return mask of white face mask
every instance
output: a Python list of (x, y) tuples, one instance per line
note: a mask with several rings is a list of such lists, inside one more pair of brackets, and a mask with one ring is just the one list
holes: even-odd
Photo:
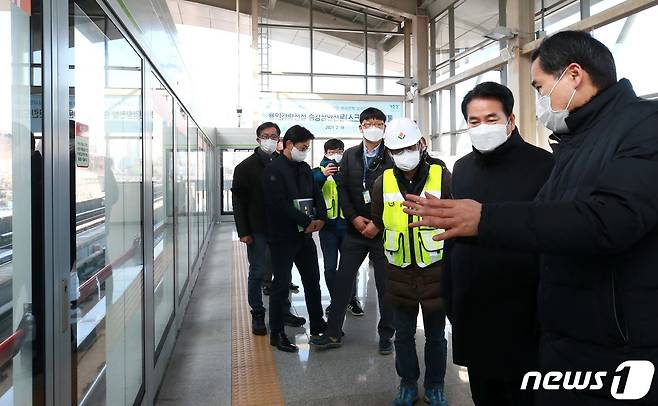
[(294, 145), (291, 151), (291, 157), (293, 161), (297, 162), (301, 162), (305, 160), (307, 156), (309, 150), (307, 149), (303, 151), (298, 150)]
[(277, 147), (278, 141), (273, 140), (269, 139), (261, 139), (260, 142), (260, 147), (262, 151), (269, 155), (275, 152)]
[(536, 115), (538, 120), (544, 124), (546, 128), (556, 133), (567, 133), (569, 130), (565, 120), (570, 115), (568, 109), (576, 93), (576, 88), (573, 92), (565, 109), (561, 111), (554, 111), (552, 107), (550, 96), (555, 88), (567, 71), (567, 68), (565, 70), (547, 95), (538, 98), (536, 104)]
[(338, 165), (341, 161), (343, 156), (343, 154), (332, 154), (330, 155), (326, 155), (327, 159), (335, 161)]
[(421, 157), (421, 151), (419, 150), (413, 151), (405, 150), (401, 153), (396, 155), (392, 155), (392, 157), (396, 167), (403, 171), (410, 171), (414, 169), (419, 165)]
[(382, 140), (384, 136), (384, 130), (376, 127), (375, 126), (371, 126), (371, 127), (363, 129), (363, 135), (365, 139), (371, 142), (376, 142)]
[(469, 128), (468, 131), (473, 147), (483, 153), (489, 152), (493, 151), (501, 145), (508, 139), (507, 124), (481, 124), (476, 127)]

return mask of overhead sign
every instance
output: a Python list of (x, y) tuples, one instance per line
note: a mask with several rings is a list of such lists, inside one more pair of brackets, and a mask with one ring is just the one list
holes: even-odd
[(374, 107), (380, 109), (387, 117), (387, 121), (404, 116), (402, 102), (382, 102), (323, 100), (274, 99), (262, 99), (261, 122), (272, 121), (279, 125), (282, 132), (296, 124), (307, 128), (316, 136), (356, 135), (358, 131), (360, 113), (368, 107)]

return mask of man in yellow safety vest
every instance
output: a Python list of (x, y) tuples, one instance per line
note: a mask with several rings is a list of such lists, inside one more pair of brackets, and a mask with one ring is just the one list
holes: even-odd
[(426, 341), (425, 346), (425, 375), (424, 379), (425, 401), (434, 406), (447, 406), (444, 391), (447, 345), (445, 338), (445, 310), (440, 288), (443, 259), (443, 244), (435, 241), (431, 238), (443, 231), (435, 228), (410, 229), (409, 224), (417, 220), (416, 216), (404, 213), (402, 204), (407, 193), (422, 195), (426, 193), (445, 198), (450, 196), (450, 174), (443, 161), (428, 156), (425, 140), (415, 122), (407, 118), (394, 119), (387, 127), (384, 136), (384, 144), (388, 149), (395, 164), (394, 168), (388, 169), (375, 181), (373, 197), (372, 218), (378, 228), (383, 230), (383, 242), (387, 265), (387, 293), (393, 304), (395, 335), (396, 370), (401, 379), (398, 395), (394, 401), (394, 405), (409, 406), (418, 398), (417, 381), (420, 375), (416, 352), (415, 336), (419, 304), (422, 308)]
[[(315, 180), (322, 192), (327, 209), (327, 222), (319, 234), (320, 243), (323, 255), (325, 281), (331, 298), (334, 298), (333, 291), (334, 280), (338, 266), (338, 256), (347, 228), (346, 220), (339, 206), (338, 188), (334, 176), (338, 173), (344, 150), (344, 143), (339, 139), (334, 138), (327, 140), (324, 144), (324, 151), (325, 155), (321, 162), (319, 167), (314, 169), (313, 175)], [(352, 290), (352, 297), (347, 309), (355, 316), (363, 316), (364, 313), (356, 294), (356, 278)], [(328, 316), (330, 307), (325, 310)]]

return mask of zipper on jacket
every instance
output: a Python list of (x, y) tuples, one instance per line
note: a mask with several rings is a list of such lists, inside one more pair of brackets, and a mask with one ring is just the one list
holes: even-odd
[(616, 325), (619, 333), (625, 344), (628, 342), (628, 335), (624, 333), (618, 315), (617, 309), (616, 294), (615, 283), (615, 279), (614, 270), (611, 273), (611, 283), (612, 281), (611, 287), (612, 301), (613, 313)]

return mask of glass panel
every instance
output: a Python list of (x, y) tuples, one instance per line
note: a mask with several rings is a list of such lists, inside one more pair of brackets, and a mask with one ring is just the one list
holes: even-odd
[(435, 21), (435, 27), (436, 49), (436, 64), (439, 65), (443, 62), (449, 60), (450, 53), (449, 32), (449, 22), (448, 13), (444, 14)]
[(314, 73), (339, 74), (348, 74), (363, 75), (365, 71), (364, 39), (364, 33), (343, 32), (335, 31), (321, 31), (315, 30), (313, 33), (313, 59)]
[(385, 34), (367, 34), (368, 60), (368, 75), (393, 76), (404, 77), (404, 37), (401, 35)]
[(559, 2), (551, 6), (546, 5), (546, 12), (544, 17), (543, 28), (542, 25), (541, 15), (536, 22), (536, 31), (540, 31), (543, 29), (548, 34), (554, 33), (564, 28), (581, 20), (580, 7), (580, 1), (574, 1), (570, 2)]
[(440, 129), (441, 133), (448, 133), (451, 131), (452, 123), (451, 110), (450, 106), (451, 94), (451, 90), (442, 90), (439, 100), (439, 121)]
[(189, 250), (188, 197), (188, 174), (187, 115), (178, 103), (175, 103), (174, 111), (175, 145), (175, 189), (174, 193), (176, 218), (175, 216), (176, 243), (175, 252), (177, 281), (176, 279), (177, 293), (179, 298), (188, 279), (189, 260), (188, 255)]
[(393, 32), (402, 33), (402, 27), (400, 22), (390, 20), (377, 17), (368, 14), (366, 22), (367, 26), (367, 30), (372, 31), (378, 31)]
[(365, 77), (325, 77), (315, 76), (313, 79), (313, 91), (317, 93), (333, 93), (356, 94), (365, 94)]
[(43, 236), (43, 203), (44, 159), (43, 120), (43, 103), (41, 83), (42, 13), (41, 1), (22, 1), (0, 0), (0, 294), (0, 405), (43, 405), (44, 367), (43, 321), (45, 306), (43, 287), (44, 281)]
[(281, 1), (266, 1), (267, 7), (259, 7), (259, 24), (274, 24), (285, 25), (306, 26), (310, 26), (309, 11), (308, 3), (304, 4), (295, 2)]
[(221, 150), (221, 161), (222, 169), (221, 167), (222, 185), (222, 206), (221, 208), (222, 214), (233, 214), (232, 199), (232, 195), (231, 190), (234, 171), (235, 167), (241, 162), (253, 153), (253, 150), (242, 150), (238, 149), (236, 150), (230, 149), (232, 150)]
[(264, 74), (261, 78), (263, 89), (263, 91), (280, 92), (311, 92), (311, 83), (310, 76), (286, 75), (272, 75)]
[[(655, 98), (658, 91), (658, 85), (655, 79), (655, 73), (658, 69), (658, 54), (654, 52), (646, 52), (648, 35), (655, 31), (655, 26), (658, 19), (658, 5), (593, 31), (593, 35), (607, 46), (613, 54), (617, 69), (618, 78), (627, 78), (632, 82), (634, 89), (639, 96), (649, 96)], [(641, 63), (638, 63), (638, 55), (641, 55)]]
[(479, 46), (488, 41), (484, 35), (494, 30), (498, 24), (498, 1), (466, 0), (456, 7), (454, 19), (455, 23), (455, 43), (456, 55), (473, 48)]
[(500, 45), (496, 40), (495, 42), (491, 42), (486, 46), (455, 61), (455, 74), (458, 74), (497, 57), (500, 55)]
[(173, 314), (175, 293), (174, 288), (174, 245), (175, 241), (174, 230), (174, 204), (173, 195), (174, 183), (173, 120), (173, 98), (155, 76), (151, 74), (151, 79), (153, 84), (152, 93), (153, 113), (152, 111), (153, 133), (152, 152), (153, 184), (153, 221), (154, 239), (153, 243), (154, 273), (154, 317), (155, 333), (154, 348), (159, 347), (169, 321)]
[(590, 0), (590, 15), (594, 15), (599, 13), (624, 2), (624, 0)]
[(307, 29), (287, 29), (279, 28), (259, 27), (261, 40), (266, 42), (269, 46), (267, 52), (266, 59), (261, 54), (261, 59), (265, 59), (264, 66), (260, 67), (264, 72), (281, 73), (310, 73), (310, 31)]
[(361, 12), (316, 0), (312, 2), (313, 8), (313, 27), (336, 28), (363, 30), (365, 29), (365, 14)]
[[(73, 77), (70, 87), (73, 106), (70, 124), (72, 207), (76, 210), (70, 226), (75, 230), (75, 267), (71, 277), (71, 319), (77, 324), (72, 330), (74, 349), (72, 374), (76, 389), (72, 395), (75, 403), (125, 405), (134, 404), (142, 387), (143, 371), (143, 327), (142, 167), (141, 59), (95, 3), (76, 1), (71, 9), (71, 33)], [(137, 73), (114, 81), (118, 69)], [(111, 59), (115, 67), (108, 67)]]
[(368, 77), (368, 94), (387, 95), (404, 95), (404, 87), (396, 82), (400, 79), (394, 78), (378, 78)]
[(188, 120), (188, 136), (189, 158), (188, 162), (189, 168), (189, 214), (190, 222), (189, 239), (190, 249), (189, 253), (190, 259), (190, 270), (197, 259), (198, 248), (198, 235), (197, 206), (198, 202), (197, 187), (198, 178), (197, 139), (197, 130), (192, 120)]

